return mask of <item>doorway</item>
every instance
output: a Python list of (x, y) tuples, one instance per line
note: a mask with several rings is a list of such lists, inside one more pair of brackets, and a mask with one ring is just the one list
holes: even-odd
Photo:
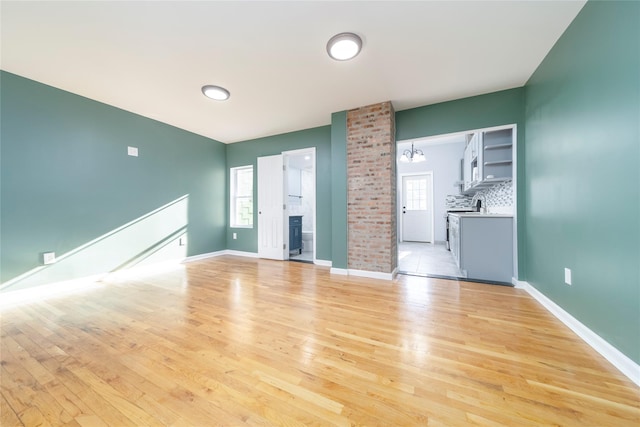
[(284, 152), (285, 173), (287, 182), (285, 199), (289, 234), (288, 243), (289, 260), (313, 263), (316, 258), (316, 208), (315, 204), (316, 198), (315, 147), (311, 148)]
[(466, 144), (466, 133), (423, 138), (415, 140), (398, 142), (398, 155), (414, 146), (424, 153), (424, 162), (397, 162), (398, 176), (397, 180), (398, 196), (398, 271), (410, 274), (454, 277), (463, 276), (446, 244), (446, 201), (450, 195), (459, 193), (459, 182), (461, 178), (461, 164)]
[(257, 185), (258, 203), (258, 256), (262, 258), (308, 262), (313, 263), (316, 258), (316, 182), (315, 147), (306, 149), (287, 151), (277, 155), (258, 157)]
[[(515, 125), (498, 126), (397, 142), (397, 160), (407, 150), (414, 146), (425, 154), (421, 162), (397, 162), (397, 199), (398, 269), (400, 273), (432, 277), (473, 278), (466, 266), (471, 264), (461, 262), (453, 256), (449, 248), (449, 212), (473, 212), (477, 200), (481, 200), (485, 213), (513, 217), (513, 278), (517, 279), (518, 270), (517, 259), (517, 161), (517, 130)], [(412, 230), (418, 229), (410, 216), (410, 211), (402, 208), (421, 203), (418, 196), (417, 202), (404, 199), (408, 175), (423, 175), (432, 172), (432, 215), (434, 222), (430, 243), (424, 243), (425, 238), (416, 237)], [(483, 144), (476, 152), (483, 167), (478, 166), (477, 176), (467, 169), (466, 153), (473, 147), (474, 136)], [(498, 141), (498, 136), (508, 135), (510, 131), (510, 141)], [(506, 151), (513, 151), (510, 159), (500, 157)], [(477, 182), (480, 175), (484, 182)], [(503, 168), (496, 173), (496, 167)]]
[(427, 172), (422, 174), (405, 174), (401, 176), (401, 201), (402, 199), (401, 231), (400, 242), (410, 242), (433, 243), (433, 172)]

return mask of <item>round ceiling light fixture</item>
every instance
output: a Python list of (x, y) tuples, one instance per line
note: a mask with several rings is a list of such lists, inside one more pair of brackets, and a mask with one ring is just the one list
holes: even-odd
[(330, 57), (336, 60), (341, 61), (352, 59), (360, 53), (362, 46), (362, 40), (358, 35), (348, 32), (335, 35), (331, 38), (327, 44), (327, 51)]
[(230, 95), (229, 91), (219, 86), (211, 85), (206, 85), (202, 87), (202, 93), (209, 98), (219, 101), (223, 101), (229, 99)]

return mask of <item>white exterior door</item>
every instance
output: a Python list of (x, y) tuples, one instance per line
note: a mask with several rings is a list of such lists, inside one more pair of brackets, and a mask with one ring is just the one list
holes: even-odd
[(284, 226), (285, 213), (284, 204), (284, 181), (283, 158), (282, 154), (273, 156), (259, 157), (257, 161), (257, 182), (258, 204), (258, 257), (263, 258), (285, 260), (288, 253), (285, 246), (284, 237), (285, 233)]
[(433, 242), (432, 217), (433, 213), (432, 200), (432, 173), (427, 174), (415, 175), (408, 175), (402, 177), (402, 241), (425, 242)]

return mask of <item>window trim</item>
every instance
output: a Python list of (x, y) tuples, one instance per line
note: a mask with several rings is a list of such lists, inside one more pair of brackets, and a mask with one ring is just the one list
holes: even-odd
[[(237, 199), (236, 192), (237, 187), (236, 184), (238, 171), (250, 169), (252, 172), (251, 195), (250, 197), (253, 205), (254, 203), (254, 185), (255, 177), (253, 165), (243, 165), (245, 166), (231, 167), (230, 169), (229, 202), (229, 222), (230, 228), (235, 228), (252, 229), (254, 226), (254, 219), (252, 215), (251, 225), (235, 224), (236, 216), (235, 208)], [(246, 198), (250, 196), (241, 196), (239, 197)]]

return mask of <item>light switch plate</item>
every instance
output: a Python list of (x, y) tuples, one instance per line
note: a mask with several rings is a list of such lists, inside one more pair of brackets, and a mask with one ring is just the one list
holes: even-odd
[(567, 268), (564, 269), (565, 277), (565, 283), (568, 285), (572, 285), (572, 274), (571, 269)]
[(129, 156), (133, 156), (137, 157), (138, 155), (138, 149), (137, 147), (133, 147), (129, 146), (127, 150), (127, 152)]

